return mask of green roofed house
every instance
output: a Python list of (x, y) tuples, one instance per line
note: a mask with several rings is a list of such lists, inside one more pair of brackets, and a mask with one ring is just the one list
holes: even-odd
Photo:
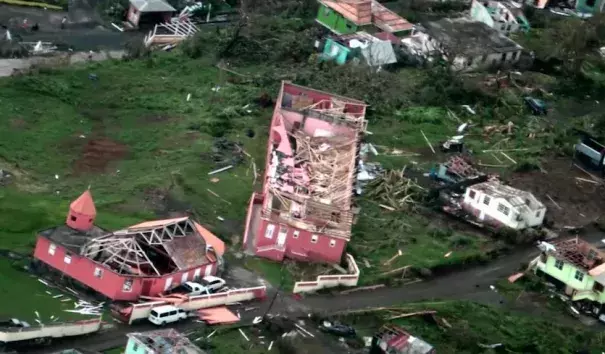
[(542, 242), (539, 246), (543, 253), (532, 263), (537, 274), (541, 275), (564, 291), (579, 308), (590, 312), (597, 316), (603, 312), (603, 305), (605, 301), (604, 287), (605, 283), (605, 254), (595, 247), (579, 238), (575, 238), (551, 244)]
[(316, 21), (337, 35), (352, 34), (362, 30), (370, 33), (381, 32), (385, 32), (393, 34), (397, 36), (405, 36), (410, 34), (413, 28), (412, 24), (381, 4), (374, 0), (319, 0), (320, 4), (317, 16)]

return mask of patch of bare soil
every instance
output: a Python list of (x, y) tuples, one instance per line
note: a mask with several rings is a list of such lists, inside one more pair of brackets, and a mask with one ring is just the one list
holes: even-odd
[(74, 171), (76, 174), (94, 172), (104, 172), (111, 162), (122, 159), (128, 153), (128, 148), (124, 145), (107, 138), (98, 138), (96, 139), (87, 139), (82, 149), (81, 157), (75, 162)]
[[(548, 161), (543, 167), (547, 173), (537, 171), (513, 173), (508, 180), (511, 185), (517, 188), (530, 191), (547, 207), (547, 219), (554, 223), (555, 228), (561, 228), (565, 226), (582, 226), (597, 219), (605, 213), (605, 189), (602, 185), (579, 181), (575, 177), (591, 180), (590, 176), (571, 165), (571, 159), (563, 158), (558, 158)], [(558, 206), (549, 199), (550, 196)]]
[(26, 128), (28, 124), (27, 123), (26, 121), (20, 118), (16, 118), (11, 120), (11, 127), (15, 129), (21, 130)]

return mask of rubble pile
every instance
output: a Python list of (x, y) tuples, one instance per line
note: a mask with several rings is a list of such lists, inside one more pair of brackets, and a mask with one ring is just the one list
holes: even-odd
[(413, 210), (427, 195), (428, 191), (419, 185), (413, 180), (404, 175), (406, 169), (399, 171), (391, 170), (380, 175), (368, 184), (368, 196), (374, 198), (380, 202), (382, 206), (388, 209), (399, 210)]

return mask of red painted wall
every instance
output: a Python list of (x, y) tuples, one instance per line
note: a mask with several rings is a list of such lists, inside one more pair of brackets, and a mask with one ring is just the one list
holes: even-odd
[[(129, 301), (138, 299), (140, 295), (149, 295), (153, 296), (163, 292), (166, 283), (166, 279), (172, 277), (172, 286), (180, 284), (184, 273), (189, 273), (186, 280), (192, 280), (196, 269), (200, 269), (200, 277), (205, 276), (206, 269), (210, 266), (212, 275), (216, 274), (217, 267), (214, 262), (202, 266), (160, 277), (131, 277), (120, 275), (105, 267), (87, 258), (71, 253), (71, 263), (67, 264), (64, 260), (67, 252), (62, 246), (55, 244), (56, 246), (54, 255), (49, 254), (50, 241), (44, 237), (38, 236), (34, 256), (37, 259), (60, 271), (113, 300), (127, 300)], [(129, 278), (133, 280), (131, 291), (126, 292), (122, 291), (125, 280)], [(152, 282), (150, 290), (147, 294), (142, 294), (144, 280)], [(96, 267), (104, 270), (101, 278), (95, 276), (94, 274)]]
[[(288, 258), (304, 260), (322, 261), (334, 263), (339, 262), (346, 247), (346, 241), (342, 239), (332, 237), (322, 234), (315, 234), (319, 237), (316, 243), (311, 242), (313, 233), (286, 225), (288, 229), (286, 240), (286, 248), (285, 252)], [(265, 233), (267, 226), (271, 222), (263, 219), (259, 224), (259, 229), (256, 236), (257, 247), (272, 245), (276, 244), (281, 224), (276, 224), (272, 239), (265, 238)], [(295, 231), (300, 231), (297, 239), (293, 236)], [(335, 240), (335, 245), (330, 247), (330, 240)]]

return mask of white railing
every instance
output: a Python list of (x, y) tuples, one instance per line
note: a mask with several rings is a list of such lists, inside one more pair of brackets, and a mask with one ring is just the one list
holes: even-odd
[(315, 281), (304, 281), (296, 282), (294, 286), (293, 293), (314, 292), (320, 289), (341, 286), (346, 286), (348, 287), (357, 286), (360, 273), (359, 269), (353, 257), (349, 254), (346, 255), (347, 267), (349, 274), (335, 275), (322, 275), (317, 277)]

